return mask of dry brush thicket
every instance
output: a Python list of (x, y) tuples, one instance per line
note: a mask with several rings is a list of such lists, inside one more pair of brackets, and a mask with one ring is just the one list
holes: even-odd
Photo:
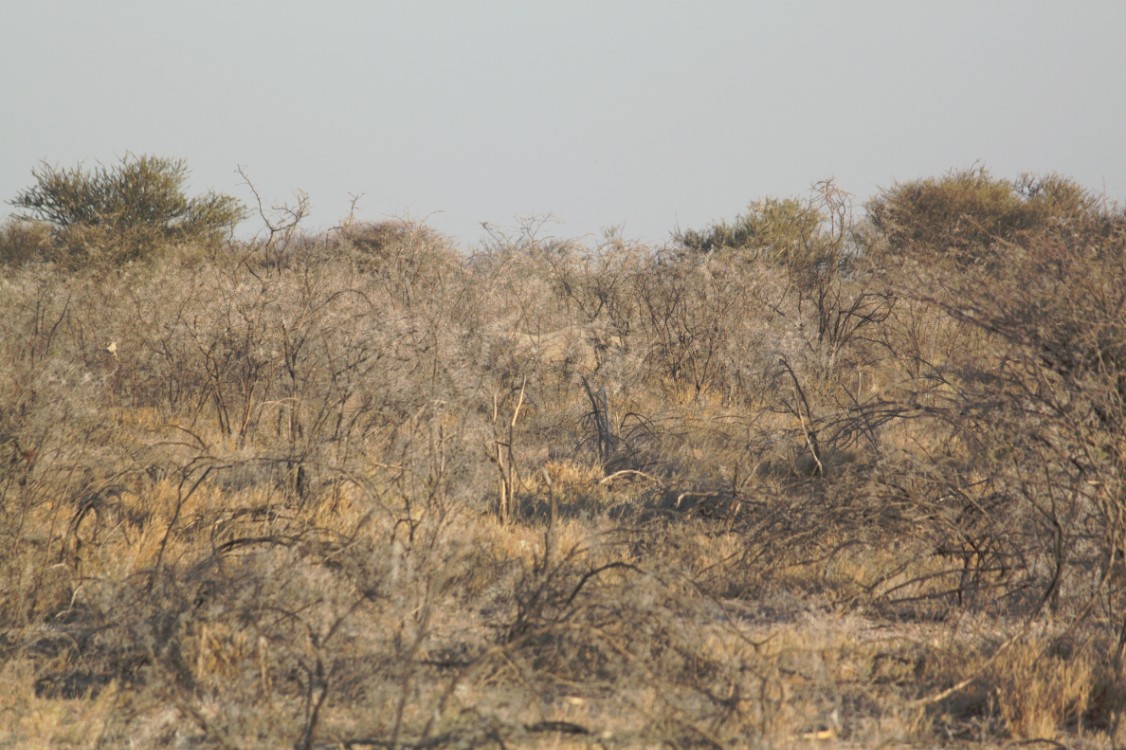
[[(1126, 221), (1106, 210), (1006, 231), (975, 225), (979, 263), (902, 233), (903, 207), (873, 206), (878, 222), (852, 222), (840, 193), (825, 185), (814, 201), (770, 204), (743, 235), (767, 238), (741, 246), (646, 248), (611, 236), (593, 246), (517, 233), (464, 255), (427, 227), (407, 222), (348, 226), (315, 238), (281, 226), (254, 242), (165, 253), (149, 261), (74, 270), (24, 261), (14, 244), (48, 241), (27, 226), (9, 227), (0, 299), (0, 746), (225, 748), (678, 747), (995, 743), (1011, 738), (1107, 746), (1121, 743), (1126, 639), (1126, 424)], [(780, 210), (814, 213), (789, 240), (763, 224)]]

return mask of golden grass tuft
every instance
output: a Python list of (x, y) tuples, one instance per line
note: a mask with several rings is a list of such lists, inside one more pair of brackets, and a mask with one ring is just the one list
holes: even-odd
[(1027, 639), (1006, 650), (994, 663), (987, 678), (1000, 714), (1011, 737), (1020, 740), (1055, 740), (1069, 728), (1081, 728), (1093, 698), (1100, 688), (1101, 679), (1095, 661), (1086, 649), (1061, 649), (1058, 644), (1036, 639)]

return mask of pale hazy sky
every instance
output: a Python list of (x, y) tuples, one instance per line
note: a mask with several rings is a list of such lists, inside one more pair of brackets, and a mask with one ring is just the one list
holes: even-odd
[(32, 182), (31, 171), (41, 159), (64, 166), (112, 161), (127, 152), (186, 158), (194, 192), (212, 189), (250, 199), (234, 169), (243, 165), (265, 198), (283, 201), (300, 188), (312, 199), (311, 229), (330, 227), (347, 213), (350, 194), (362, 194), (358, 215), (373, 220), (409, 214), (471, 246), (482, 237), (481, 222), (513, 228), (522, 216), (554, 215), (541, 234), (562, 237), (598, 236), (603, 228), (620, 226), (625, 236), (661, 243), (675, 227), (698, 227), (735, 216), (756, 197), (802, 194), (819, 178), (834, 177), (860, 201), (884, 186), (982, 162), (998, 177), (1056, 170), (1121, 203), (1126, 194), (1126, 2), (1010, 0), (950, 2), (872, 1), (472, 0), (181, 0), (5, 0), (0, 27), (0, 69), (5, 77), (0, 122), (0, 199), (6, 201)]

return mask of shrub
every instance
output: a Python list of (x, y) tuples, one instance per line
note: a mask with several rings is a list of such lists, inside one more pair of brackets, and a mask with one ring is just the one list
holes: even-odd
[(374, 223), (360, 222), (347, 226), (342, 234), (343, 243), (350, 249), (359, 269), (378, 278), (392, 295), (409, 305), (416, 301), (416, 297), (425, 298), (445, 281), (455, 275), (459, 264), (457, 252), (447, 238), (423, 223), (406, 220), (393, 220)]
[(183, 190), (189, 172), (184, 161), (152, 156), (127, 156), (113, 166), (86, 170), (81, 165), (67, 169), (44, 163), (32, 171), (36, 184), (18, 193), (9, 203), (24, 213), (17, 214), (18, 219), (45, 222), (51, 226), (56, 247), (65, 256), (84, 256), (93, 248), (109, 249), (120, 260), (138, 256), (161, 244), (172, 242), (211, 241), (221, 237), (244, 217), (244, 209), (236, 198), (211, 192), (190, 199)]
[(35, 259), (49, 257), (51, 253), (51, 239), (48, 228), (41, 223), (33, 222), (17, 219), (9, 219), (0, 229), (0, 265), (19, 265)]
[(766, 198), (750, 203), (746, 213), (739, 215), (733, 224), (722, 222), (703, 230), (688, 230), (673, 237), (682, 248), (692, 253), (708, 253), (718, 251), (734, 251), (743, 259), (772, 265), (806, 290), (830, 282), (856, 258), (860, 240), (853, 217), (851, 195), (841, 189), (832, 178), (816, 182), (807, 198)]
[(793, 198), (765, 198), (750, 204), (746, 213), (739, 215), (733, 223), (721, 222), (702, 230), (687, 230), (676, 234), (675, 240), (687, 249), (704, 253), (725, 249), (755, 250), (776, 258), (785, 258), (793, 256), (808, 246), (817, 234), (822, 222), (822, 217), (815, 208)]
[(896, 185), (870, 201), (867, 207), (870, 223), (887, 239), (890, 250), (896, 253), (949, 257), (962, 267), (982, 262), (988, 265), (996, 262), (995, 251), (998, 242), (1015, 242), (1028, 233), (1093, 217), (1097, 201), (1077, 183), (1056, 175), (1043, 176), (1025, 175), (1015, 182), (993, 178), (983, 166), (949, 173), (941, 178), (929, 178)]

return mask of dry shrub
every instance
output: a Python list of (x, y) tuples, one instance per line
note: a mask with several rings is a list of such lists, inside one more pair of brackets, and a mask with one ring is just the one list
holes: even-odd
[(373, 275), (380, 280), (390, 294), (408, 307), (427, 300), (432, 294), (445, 292), (447, 284), (453, 282), (460, 271), (458, 254), (451, 242), (422, 222), (406, 220), (394, 220), (377, 223), (351, 223), (332, 239), (353, 255), (359, 270)]

